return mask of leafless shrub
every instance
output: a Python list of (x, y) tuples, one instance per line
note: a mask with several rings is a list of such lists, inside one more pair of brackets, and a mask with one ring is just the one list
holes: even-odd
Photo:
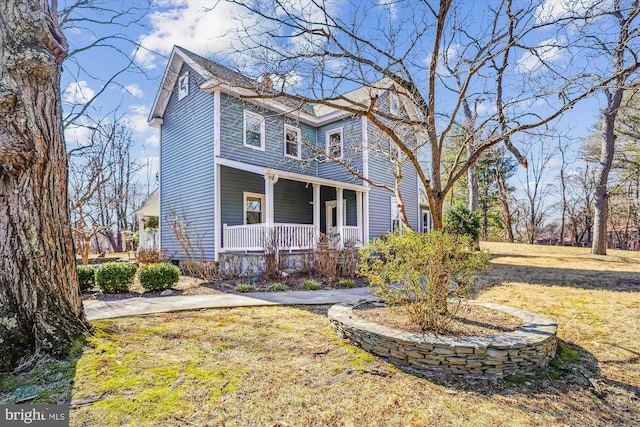
[(315, 258), (315, 264), (318, 274), (330, 280), (335, 280), (337, 276), (340, 251), (335, 247), (334, 237), (330, 237), (322, 232), (319, 237), (317, 248), (314, 252)]
[(218, 274), (218, 263), (205, 260), (204, 249), (202, 242), (203, 235), (201, 235), (191, 227), (185, 214), (179, 214), (176, 209), (171, 209), (169, 215), (169, 228), (172, 233), (183, 250), (184, 257), (180, 264), (182, 270), (185, 275), (207, 279), (211, 279)]
[(354, 241), (346, 241), (344, 244), (344, 249), (342, 250), (340, 262), (340, 272), (342, 277), (347, 277), (351, 278), (355, 277), (359, 266), (359, 254)]

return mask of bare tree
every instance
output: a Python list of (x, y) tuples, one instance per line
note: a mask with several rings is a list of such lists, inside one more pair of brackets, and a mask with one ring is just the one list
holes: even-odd
[(543, 229), (545, 218), (547, 213), (545, 201), (551, 190), (551, 185), (543, 181), (543, 178), (553, 154), (546, 148), (543, 140), (537, 146), (537, 150), (531, 149), (528, 154), (529, 162), (530, 167), (526, 169), (525, 182), (521, 182), (522, 188), (525, 195), (525, 199), (522, 205), (526, 216), (525, 222), (527, 243), (535, 244)]
[(67, 52), (66, 42), (58, 24), (56, 1), (50, 7), (46, 0), (5, 0), (0, 21), (0, 197), (2, 204), (0, 211), (0, 325), (1, 352), (0, 371), (5, 372), (18, 364), (21, 358), (40, 353), (62, 356), (68, 353), (73, 341), (88, 329), (76, 275), (68, 206), (66, 152), (62, 134), (62, 114), (60, 94), (61, 66)]
[[(571, 74), (559, 63), (555, 63), (549, 53), (566, 47), (570, 42), (550, 40), (532, 45), (527, 41), (535, 30), (556, 25), (558, 21), (546, 23), (536, 19), (536, 5), (504, 0), (481, 11), (450, 0), (415, 2), (401, 0), (385, 6), (375, 2), (350, 3), (348, 13), (339, 13), (328, 3), (248, 2), (229, 0), (247, 10), (253, 16), (240, 35), (244, 45), (237, 53), (251, 59), (249, 69), (268, 73), (280, 83), (276, 89), (246, 95), (247, 99), (260, 98), (287, 99), (292, 113), (305, 105), (312, 104), (366, 117), (371, 125), (390, 137), (417, 172), (428, 199), (435, 227), (441, 229), (443, 204), (448, 194), (484, 151), (501, 143), (525, 166), (526, 159), (512, 142), (517, 134), (547, 125), (581, 100), (598, 91), (587, 74)], [(443, 173), (443, 150), (461, 128), (464, 141), (448, 173)], [(379, 107), (380, 95), (391, 88), (400, 96), (403, 114), (394, 114)], [(408, 140), (395, 132), (399, 123), (414, 129), (413, 138)], [(472, 15), (481, 21), (472, 26), (466, 25)], [(546, 107), (535, 111), (531, 108), (537, 101)], [(355, 95), (350, 91), (355, 87), (365, 87)], [(395, 14), (387, 8), (412, 12)], [(291, 80), (304, 81), (303, 85), (292, 84)]]
[(73, 151), (70, 160), (70, 180), (71, 214), (75, 234), (83, 241), (81, 253), (84, 262), (88, 262), (89, 244), (96, 236), (105, 236), (113, 252), (123, 251), (122, 231), (132, 230), (136, 224), (132, 219), (134, 212), (140, 205), (145, 195), (139, 183), (135, 182), (135, 177), (142, 167), (132, 156), (131, 150), (133, 145), (131, 134), (128, 124), (114, 117), (110, 120), (104, 120), (93, 129), (88, 140), (84, 145)]
[(636, 0), (615, 0), (605, 3), (596, 2), (587, 20), (584, 16), (575, 16), (580, 19), (572, 23), (580, 32), (584, 46), (591, 54), (590, 61), (595, 64), (601, 62), (609, 64), (601, 69), (592, 70), (605, 96), (605, 107), (601, 110), (602, 130), (597, 171), (597, 182), (594, 205), (594, 236), (591, 250), (593, 254), (605, 255), (607, 250), (607, 237), (609, 189), (609, 174), (611, 170), (616, 149), (616, 124), (625, 91), (637, 84), (632, 80), (637, 74), (640, 64), (637, 53), (640, 47), (640, 34), (637, 29), (640, 19), (640, 2)]

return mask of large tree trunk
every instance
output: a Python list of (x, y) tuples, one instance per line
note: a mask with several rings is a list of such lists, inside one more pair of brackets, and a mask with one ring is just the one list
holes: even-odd
[(0, 371), (10, 370), (22, 358), (41, 352), (57, 356), (67, 355), (73, 340), (87, 330), (76, 274), (68, 206), (66, 151), (62, 135), (60, 88), (61, 63), (66, 53), (66, 43), (45, 0), (4, 0), (0, 22), (0, 298)]

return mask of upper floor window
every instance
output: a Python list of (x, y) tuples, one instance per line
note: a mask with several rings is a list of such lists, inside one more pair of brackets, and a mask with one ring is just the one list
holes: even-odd
[(265, 127), (264, 118), (257, 114), (248, 111), (244, 111), (244, 135), (243, 146), (264, 151), (265, 147)]
[(244, 192), (244, 218), (245, 224), (259, 224), (263, 222), (263, 216), (264, 200), (265, 196), (262, 194)]
[(190, 73), (186, 72), (179, 77), (178, 82), (178, 99), (181, 100), (189, 94), (189, 74)]
[(399, 109), (399, 99), (397, 95), (393, 93), (391, 93), (389, 97), (389, 113), (392, 114), (397, 114)]
[(285, 125), (284, 131), (285, 139), (284, 144), (285, 156), (299, 159), (301, 156), (301, 134), (300, 129), (289, 125)]
[(343, 157), (343, 132), (342, 128), (333, 130), (326, 132), (326, 153), (329, 158), (340, 159)]

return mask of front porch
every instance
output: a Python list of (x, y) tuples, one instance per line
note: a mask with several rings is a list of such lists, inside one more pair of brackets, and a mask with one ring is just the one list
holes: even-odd
[(357, 246), (368, 240), (366, 224), (365, 199), (368, 188), (358, 185), (279, 171), (265, 171), (264, 175), (220, 165), (220, 216), (221, 224), (219, 253), (246, 252), (263, 252), (270, 249), (293, 251), (314, 250), (322, 232), (331, 238), (335, 247), (342, 248), (347, 241)]

